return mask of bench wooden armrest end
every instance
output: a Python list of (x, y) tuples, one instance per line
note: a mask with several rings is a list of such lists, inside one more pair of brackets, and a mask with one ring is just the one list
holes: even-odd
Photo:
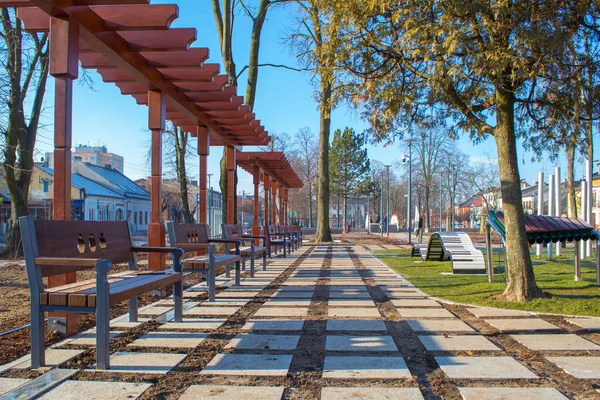
[(88, 267), (94, 267), (98, 261), (103, 260), (99, 258), (95, 259), (91, 258), (80, 258), (58, 257), (37, 257), (33, 259), (37, 265), (47, 266)]

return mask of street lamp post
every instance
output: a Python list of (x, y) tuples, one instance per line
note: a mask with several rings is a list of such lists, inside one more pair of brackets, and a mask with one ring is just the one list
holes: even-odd
[(452, 189), (451, 208), (452, 206), (451, 215), (451, 225), (452, 223), (451, 231), (453, 232), (455, 228), (455, 200), (456, 178), (456, 165), (452, 165)]
[(412, 148), (411, 144), (415, 140), (413, 139), (406, 140), (408, 147), (408, 160), (406, 160), (406, 156), (403, 156), (402, 161), (404, 162), (408, 161), (409, 165), (408, 193), (407, 217), (408, 227), (408, 243), (411, 243), (411, 218), (412, 196)]
[[(209, 193), (208, 206), (208, 224), (211, 230), (211, 235), (212, 233), (212, 198), (213, 198), (211, 182), (211, 176), (214, 175), (209, 173), (207, 174), (208, 178)], [(207, 205), (203, 205), (201, 206), (205, 206)]]
[(439, 190), (440, 194), (439, 205), (439, 227), (441, 233), (442, 231), (442, 207), (443, 203), (442, 192), (442, 177), (440, 174), (440, 181)]
[(389, 233), (390, 213), (390, 170), (391, 165), (384, 165), (387, 170), (387, 196), (386, 217), (386, 233), (388, 239), (389, 237)]
[(382, 174), (381, 179), (381, 184), (380, 203), (380, 229), (380, 236), (383, 237), (383, 203), (384, 183), (384, 178)]

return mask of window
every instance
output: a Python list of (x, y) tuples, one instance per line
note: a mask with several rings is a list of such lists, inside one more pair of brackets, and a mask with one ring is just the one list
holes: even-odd
[(137, 225), (138, 223), (138, 212), (134, 212), (134, 224)]
[(48, 193), (49, 191), (49, 180), (45, 179), (43, 181), (43, 191), (44, 193)]
[(94, 219), (94, 211), (93, 209), (89, 209), (88, 212), (88, 221), (93, 221)]
[(143, 224), (148, 225), (148, 211), (145, 211), (145, 223)]

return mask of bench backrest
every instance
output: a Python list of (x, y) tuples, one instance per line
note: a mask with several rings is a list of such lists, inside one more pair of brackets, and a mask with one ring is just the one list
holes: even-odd
[(266, 236), (269, 238), (276, 235), (276, 230), (274, 225), (267, 225), (265, 231)]
[[(23, 244), (28, 271), (31, 267), (35, 267), (34, 257), (43, 257), (109, 259), (113, 264), (134, 262), (134, 255), (131, 248), (131, 240), (127, 221), (110, 222), (92, 221), (85, 221), (35, 220), (30, 216), (19, 219), (22, 232)], [(44, 276), (50, 276), (92, 268), (94, 267), (70, 266), (57, 266), (43, 265), (37, 271), (30, 272)]]
[(291, 226), (290, 229), (291, 232), (301, 232), (301, 228), (298, 226)]
[(222, 228), (223, 236), (224, 239), (234, 239), (243, 238), (243, 229), (241, 225), (239, 224), (222, 224)]
[(206, 250), (209, 243), (209, 239), (210, 237), (208, 224), (204, 223), (194, 224), (179, 224), (171, 221), (167, 221), (166, 226), (170, 247), (181, 247), (185, 252), (189, 252), (201, 250)]

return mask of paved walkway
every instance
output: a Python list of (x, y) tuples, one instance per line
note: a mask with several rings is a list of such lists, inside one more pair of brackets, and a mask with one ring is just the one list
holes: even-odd
[[(155, 322), (129, 323), (124, 316), (113, 321), (111, 368), (109, 372), (93, 371), (93, 332), (87, 332), (54, 346), (47, 354), (48, 362), (57, 364), (56, 379), (66, 379), (41, 398), (48, 399), (208, 398), (213, 399), (383, 399), (462, 398), (467, 399), (539, 399), (600, 398), (600, 334), (600, 318), (538, 317), (525, 312), (446, 305), (428, 297), (367, 252), (363, 247), (321, 246), (301, 249), (289, 257), (272, 261), (266, 271), (257, 271), (255, 278), (245, 278), (241, 287), (230, 287), (231, 282), (223, 277), (218, 280), (225, 288), (219, 292), (215, 303), (206, 303), (206, 288), (201, 284), (185, 292), (185, 323), (166, 322), (172, 317), (172, 300), (164, 300), (140, 310), (140, 315)], [(26, 369), (30, 363), (25, 358), (0, 368), (0, 394), (35, 378), (35, 373)]]

